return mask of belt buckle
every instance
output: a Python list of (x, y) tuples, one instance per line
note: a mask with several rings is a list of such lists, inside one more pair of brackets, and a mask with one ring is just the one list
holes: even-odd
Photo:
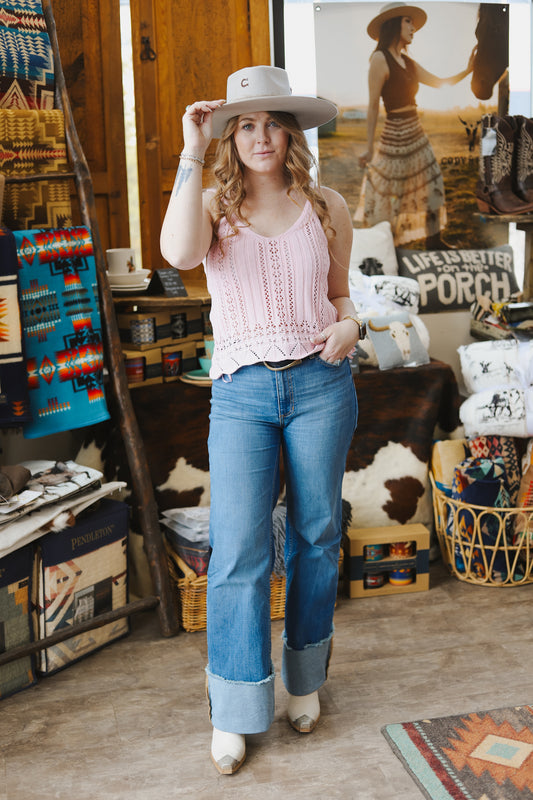
[(277, 372), (286, 370), (302, 363), (302, 359), (298, 359), (278, 367), (271, 366), (267, 361), (263, 361), (263, 364), (271, 371)]

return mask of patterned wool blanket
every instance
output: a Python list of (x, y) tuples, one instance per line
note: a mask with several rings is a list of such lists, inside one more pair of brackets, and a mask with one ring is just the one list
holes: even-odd
[(27, 383), (27, 376), (23, 350), (21, 319), (19, 296), (18, 270), (16, 244), (13, 233), (0, 225), (0, 427), (17, 427), (31, 420)]
[(53, 55), (40, 0), (3, 0), (0, 6), (0, 108), (21, 109), (51, 109), (54, 105), (54, 72)]
[[(452, 497), (466, 504), (491, 508), (506, 508), (510, 506), (510, 499), (507, 487), (505, 465), (502, 457), (497, 456), (492, 459), (477, 457), (469, 457), (455, 468), (452, 490)], [(458, 516), (458, 523), (464, 551), (471, 561), (471, 568), (477, 577), (485, 578), (486, 570), (482, 552), (476, 539), (476, 514), (474, 510), (466, 508), (461, 510)], [(489, 548), (497, 548), (500, 531), (500, 521), (496, 514), (487, 514), (482, 519), (480, 530), (482, 543)], [(492, 580), (503, 582), (507, 577), (507, 565), (502, 545), (501, 551), (496, 551), (492, 565)], [(461, 548), (456, 544), (455, 561), (458, 571), (464, 573), (466, 569)]]
[(2, 172), (8, 179), (5, 189), (2, 221), (11, 231), (41, 228), (62, 228), (71, 225), (72, 213), (68, 180), (53, 178), (22, 183), (9, 183), (9, 178), (37, 174), (64, 172), (69, 170), (66, 144), (63, 112), (59, 110), (27, 111), (0, 109), (0, 160)]
[(95, 266), (92, 239), (86, 227), (49, 231), (15, 231), (22, 295), (21, 302), (24, 338), (26, 349), (29, 392), (33, 421), (24, 426), (24, 437), (33, 438), (86, 426), (109, 418), (103, 387), (103, 351)]

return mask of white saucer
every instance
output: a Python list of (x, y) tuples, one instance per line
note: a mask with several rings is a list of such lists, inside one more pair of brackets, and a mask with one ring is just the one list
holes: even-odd
[(106, 273), (110, 284), (114, 288), (120, 286), (128, 287), (141, 285), (144, 280), (148, 278), (150, 270), (146, 269), (138, 270), (129, 273)]
[(133, 293), (142, 292), (146, 291), (150, 282), (147, 278), (143, 283), (139, 284), (134, 284), (126, 286), (111, 286), (111, 293)]
[(203, 370), (199, 369), (184, 373), (178, 377), (183, 383), (195, 384), (201, 386), (211, 386), (212, 382), (208, 374)]

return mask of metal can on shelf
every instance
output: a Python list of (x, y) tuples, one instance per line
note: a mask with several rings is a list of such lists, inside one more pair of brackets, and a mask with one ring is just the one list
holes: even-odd
[(364, 557), (366, 561), (377, 561), (383, 559), (385, 555), (385, 546), (382, 544), (370, 544), (364, 546)]
[(385, 573), (379, 572), (381, 573), (364, 573), (364, 584), (365, 588), (378, 588), (384, 585), (385, 581)]
[(163, 374), (166, 378), (180, 375), (181, 363), (181, 351), (177, 351), (173, 352), (164, 352), (162, 358), (163, 370)]
[(389, 555), (392, 557), (411, 557), (413, 554), (413, 550), (414, 550), (412, 541), (401, 541), (399, 542), (394, 542), (390, 543), (389, 548)]
[(138, 345), (154, 343), (156, 338), (155, 333), (155, 322), (154, 318), (147, 318), (138, 320), (133, 319), (130, 323), (131, 342)]
[(144, 357), (137, 357), (133, 358), (125, 359), (125, 367), (128, 384), (143, 382), (145, 378), (145, 363), (146, 361)]
[(392, 570), (389, 574), (389, 581), (392, 585), (399, 586), (407, 585), (413, 582), (414, 578), (414, 569), (400, 569)]

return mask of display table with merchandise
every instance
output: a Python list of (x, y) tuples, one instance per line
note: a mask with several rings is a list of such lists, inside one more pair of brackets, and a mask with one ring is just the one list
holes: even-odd
[[(428, 473), (431, 450), (436, 426), (441, 429), (441, 439), (457, 427), (460, 398), (454, 373), (449, 365), (434, 360), (426, 365), (382, 371), (367, 366), (354, 376), (359, 405), (358, 426), (348, 456), (342, 496), (352, 505), (353, 524), (359, 527), (417, 522), (431, 525), (431, 504)], [(157, 503), (160, 510), (197, 505), (209, 505), (209, 468), (207, 446), (210, 404), (210, 387), (201, 385), (186, 384), (179, 381), (139, 387), (132, 391), (132, 402), (145, 446)], [(103, 432), (99, 429), (97, 444), (101, 446), (106, 470), (124, 480), (126, 464), (120, 455), (122, 447), (118, 431)]]

